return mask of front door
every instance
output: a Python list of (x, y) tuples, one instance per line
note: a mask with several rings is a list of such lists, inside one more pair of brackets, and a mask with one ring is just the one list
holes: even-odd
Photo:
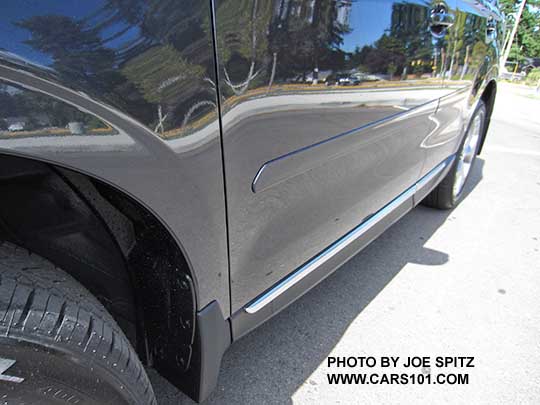
[(378, 211), (419, 179), (425, 156), (422, 144), (435, 125), (432, 119), (441, 93), (440, 78), (435, 70), (437, 54), (429, 22), (432, 3), (428, 1), (362, 0), (215, 0), (215, 11), (229, 228), (232, 311), (237, 311)]
[(461, 141), (461, 137), (468, 125), (477, 102), (483, 91), (481, 86), (485, 81), (486, 76), (494, 75), (489, 69), (495, 69), (498, 64), (498, 42), (502, 36), (502, 18), (492, 0), (456, 0), (449, 12), (454, 16), (454, 23), (448, 30), (438, 48), (441, 57), (436, 68), (443, 82), (442, 97), (436, 114), (432, 118), (437, 125), (435, 129), (431, 132), (424, 143), (426, 151), (426, 164), (422, 173), (428, 172), (442, 160), (456, 152)]

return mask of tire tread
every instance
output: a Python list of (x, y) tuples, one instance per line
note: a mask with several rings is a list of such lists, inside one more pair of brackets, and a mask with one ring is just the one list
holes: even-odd
[(112, 317), (97, 299), (74, 279), (45, 259), (11, 243), (0, 241), (0, 335), (24, 341), (30, 341), (66, 351), (102, 367), (115, 375), (131, 393), (137, 404), (157, 404), (155, 396), (146, 373), (133, 348)]

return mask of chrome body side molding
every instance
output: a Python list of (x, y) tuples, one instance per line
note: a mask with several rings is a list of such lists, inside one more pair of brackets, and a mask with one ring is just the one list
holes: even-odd
[(416, 183), (401, 194), (381, 209), (333, 244), (276, 284), (267, 291), (248, 304), (244, 309), (247, 313), (252, 314), (256, 313), (290, 288), (295, 285), (345, 248), (358, 239), (408, 199), (412, 197), (417, 191), (425, 186), (445, 169), (453, 163), (455, 156), (451, 156), (442, 162), (429, 172)]

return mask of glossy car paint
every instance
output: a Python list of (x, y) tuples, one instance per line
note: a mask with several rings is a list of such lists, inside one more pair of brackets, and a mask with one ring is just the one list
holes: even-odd
[[(457, 150), (463, 131), (488, 83), (496, 77), (502, 19), (490, 1), (368, 0), (162, 0), (6, 1), (0, 4), (0, 120), (0, 152), (46, 161), (98, 178), (139, 201), (167, 227), (184, 252), (196, 284), (198, 310), (215, 301), (212, 309), (230, 319), (234, 338), (239, 337), (302, 295), (411, 209), (436, 185), (449, 167), (434, 178), (423, 177)], [(297, 269), (365, 222), (419, 181), (419, 185), (388, 216), (262, 310), (250, 315), (244, 308)], [(200, 385), (206, 396), (218, 376), (215, 368), (223, 345), (204, 344), (221, 348), (200, 369), (213, 376)], [(431, 13), (441, 7), (454, 18), (453, 26), (440, 28)], [(212, 342), (212, 326), (205, 325), (204, 341)], [(339, 77), (355, 78), (341, 83)]]
[[(426, 154), (424, 143), (429, 134), (438, 128), (434, 119), (440, 98), (454, 91), (445, 86), (435, 67), (445, 63), (435, 61), (448, 42), (445, 36), (435, 40), (430, 30), (431, 3), (424, 1), (277, 1), (233, 2), (222, 0), (216, 2), (216, 26), (222, 112), (223, 134), (229, 221), (232, 313), (236, 311), (362, 222), (418, 180), (425, 165)], [(355, 68), (357, 76), (374, 75), (379, 81), (361, 81), (360, 85), (340, 86), (325, 81), (323, 72), (350, 71)], [(233, 17), (241, 22), (232, 24)]]
[(0, 153), (14, 154), (46, 161), (96, 177), (127, 193), (152, 211), (173, 234), (186, 256), (196, 283), (198, 309), (216, 299), (227, 315), (229, 306), (229, 292), (223, 179), (215, 83), (215, 72), (210, 3), (197, 0), (161, 0), (15, 1), (0, 4), (0, 93), (3, 107), (0, 117), (8, 121), (33, 121), (26, 131), (10, 132), (2, 129), (0, 137)]
[(498, 41), (502, 35), (503, 23), (501, 14), (489, 1), (483, 2), (472, 0), (458, 0), (452, 12), (455, 16), (455, 25), (449, 30), (447, 47), (441, 48), (441, 59), (444, 59), (444, 74), (439, 73), (449, 93), (441, 98), (437, 111), (432, 118), (436, 126), (426, 137), (423, 146), (426, 150), (426, 160), (422, 173), (424, 174), (445, 157), (456, 152), (460, 138), (472, 115), (487, 83), (498, 75), (499, 48)]

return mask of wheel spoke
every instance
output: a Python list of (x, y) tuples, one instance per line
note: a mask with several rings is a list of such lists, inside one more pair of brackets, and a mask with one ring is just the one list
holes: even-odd
[(482, 124), (482, 116), (477, 114), (474, 118), (464, 141), (463, 147), (458, 159), (456, 166), (456, 171), (453, 192), (454, 196), (457, 196), (462, 190), (470, 171), (476, 153), (479, 140), (480, 140)]

